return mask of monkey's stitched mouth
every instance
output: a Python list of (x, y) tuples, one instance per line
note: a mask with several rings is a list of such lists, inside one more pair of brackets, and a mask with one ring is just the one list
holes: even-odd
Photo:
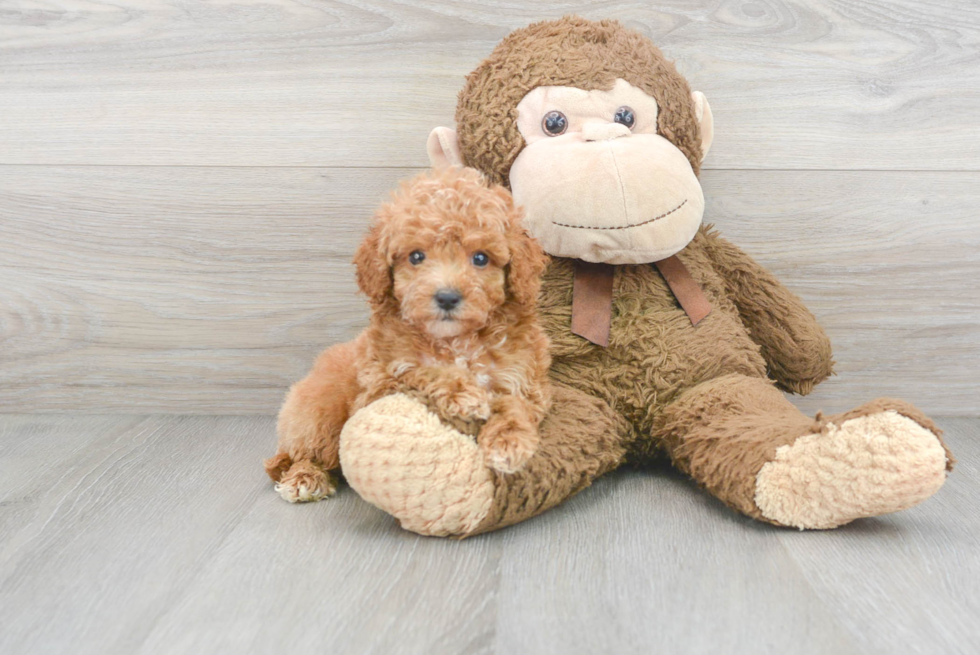
[(676, 207), (660, 215), (645, 221), (638, 223), (619, 226), (608, 227), (581, 225), (564, 224), (552, 220), (553, 225), (578, 229), (603, 230), (616, 230), (627, 229), (642, 226), (659, 220), (677, 211), (687, 203), (687, 198)]

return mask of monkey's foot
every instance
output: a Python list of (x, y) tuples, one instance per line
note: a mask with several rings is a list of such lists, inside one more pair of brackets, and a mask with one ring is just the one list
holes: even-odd
[(398, 519), (403, 528), (423, 535), (440, 536), (463, 536), (473, 531), (487, 515), (494, 499), (495, 488), (491, 472), (485, 464), (481, 450), (474, 439), (446, 425), (422, 403), (403, 394), (396, 394), (376, 401), (359, 411), (347, 421), (341, 434), (340, 457), (345, 478), (353, 489), (364, 499)]
[(912, 507), (935, 493), (945, 481), (948, 461), (947, 453), (936, 433), (892, 408), (825, 425), (820, 432), (802, 436), (793, 443), (777, 449), (775, 458), (763, 466), (756, 479), (755, 503), (765, 517), (780, 524), (805, 529), (824, 529), (837, 527), (858, 518), (880, 515)]
[(278, 482), (275, 488), (282, 498), (292, 503), (317, 501), (332, 495), (336, 492), (336, 484), (332, 476), (321, 467), (310, 461), (300, 461), (294, 463)]

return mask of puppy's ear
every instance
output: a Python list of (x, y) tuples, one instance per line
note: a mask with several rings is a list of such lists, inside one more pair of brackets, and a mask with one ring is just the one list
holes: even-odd
[(523, 226), (523, 211), (519, 208), (514, 207), (511, 200), (509, 200), (511, 212), (508, 234), (508, 245), (511, 255), (511, 259), (507, 267), (507, 293), (519, 304), (533, 308), (537, 303), (541, 282), (541, 276), (547, 266), (549, 259), (535, 239), (527, 234)]
[(359, 288), (367, 297), (372, 306), (379, 306), (390, 296), (393, 286), (390, 267), (382, 240), (382, 229), (381, 222), (377, 216), (366, 238), (362, 242), (356, 252), (353, 260), (356, 267), (356, 277)]

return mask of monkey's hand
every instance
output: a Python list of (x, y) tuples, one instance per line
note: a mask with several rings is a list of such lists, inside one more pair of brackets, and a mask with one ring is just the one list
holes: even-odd
[(760, 351), (768, 366), (768, 374), (784, 390), (803, 395), (809, 393), (815, 385), (833, 374), (833, 359), (830, 341), (816, 319), (799, 298), (782, 285), (776, 277), (731, 243), (714, 234), (702, 231), (696, 238), (709, 254), (716, 270), (721, 274), (738, 309), (743, 322), (749, 329), (751, 337), (760, 347)]

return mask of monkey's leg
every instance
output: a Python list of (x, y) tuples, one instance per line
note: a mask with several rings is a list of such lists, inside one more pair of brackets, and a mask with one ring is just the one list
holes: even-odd
[(357, 340), (332, 346), (319, 355), (310, 373), (290, 389), (279, 413), (277, 429), (278, 435), (277, 455), (265, 461), (265, 471), (276, 484), (276, 489), (284, 499), (290, 502), (303, 502), (316, 501), (334, 494), (337, 484), (328, 471), (339, 468), (339, 434), (349, 415), (349, 408), (359, 393), (354, 364), (360, 343)]
[(926, 499), (940, 488), (953, 461), (940, 438), (940, 430), (912, 405), (897, 400), (879, 399), (839, 416), (810, 418), (802, 414), (767, 380), (731, 375), (703, 383), (681, 395), (666, 411), (661, 436), (674, 463), (727, 505), (752, 517), (778, 525), (818, 529), (833, 528), (857, 519), (906, 509)]
[(366, 500), (397, 518), (404, 528), (424, 535), (464, 537), (500, 528), (528, 519), (554, 506), (588, 486), (597, 477), (621, 464), (624, 452), (623, 441), (629, 429), (625, 421), (603, 401), (573, 389), (555, 385), (551, 411), (540, 425), (540, 442), (533, 456), (517, 472), (505, 474), (494, 471), (486, 462), (484, 450), (473, 439), (444, 424), (421, 403), (403, 394), (386, 397), (357, 412), (347, 423), (341, 436), (341, 461), (347, 482)]

